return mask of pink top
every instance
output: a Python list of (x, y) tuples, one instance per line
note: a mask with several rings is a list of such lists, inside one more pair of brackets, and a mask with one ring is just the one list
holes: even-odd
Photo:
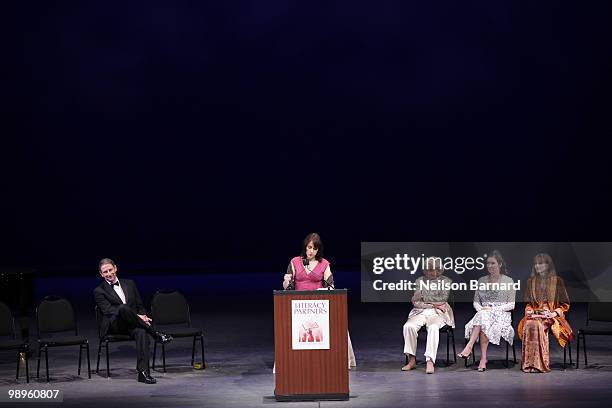
[(311, 272), (308, 272), (303, 265), (301, 257), (295, 257), (290, 261), (293, 265), (295, 273), (295, 290), (316, 290), (323, 287), (323, 283), (324, 273), (330, 263), (326, 259), (322, 258), (316, 266)]

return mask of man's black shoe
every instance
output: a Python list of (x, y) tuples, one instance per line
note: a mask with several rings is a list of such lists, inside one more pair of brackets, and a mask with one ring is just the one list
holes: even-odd
[(143, 371), (139, 371), (138, 374), (138, 382), (141, 382), (147, 384), (154, 384), (156, 383), (156, 379), (150, 376), (149, 372)]
[(160, 332), (156, 332), (157, 337), (159, 342), (162, 344), (166, 344), (173, 340), (173, 338), (171, 335)]

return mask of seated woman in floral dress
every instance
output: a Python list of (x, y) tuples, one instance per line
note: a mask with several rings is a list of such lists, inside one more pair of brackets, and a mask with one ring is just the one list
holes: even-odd
[[(495, 249), (487, 258), (486, 263), (488, 274), (478, 280), (479, 289), (475, 292), (473, 305), (476, 311), (475, 315), (465, 326), (465, 338), (469, 340), (462, 352), (457, 355), (467, 359), (471, 354), (476, 341), (480, 341), (481, 356), (478, 371), (482, 372), (486, 371), (487, 357), (487, 351), (489, 343), (499, 345), (502, 338), (512, 345), (514, 337), (514, 331), (511, 320), (511, 312), (515, 306), (515, 291), (513, 286), (514, 282), (507, 274), (507, 266), (500, 252)], [(495, 283), (499, 284), (496, 289)], [(486, 288), (480, 291), (481, 287)]]

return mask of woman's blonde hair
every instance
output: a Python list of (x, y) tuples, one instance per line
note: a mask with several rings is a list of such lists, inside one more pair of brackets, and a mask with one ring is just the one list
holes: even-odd
[[(437, 270), (441, 272), (439, 273), (444, 273), (444, 268), (442, 258), (433, 256), (432, 256), (425, 258), (425, 265), (424, 270)], [(434, 265), (431, 268), (430, 265)]]

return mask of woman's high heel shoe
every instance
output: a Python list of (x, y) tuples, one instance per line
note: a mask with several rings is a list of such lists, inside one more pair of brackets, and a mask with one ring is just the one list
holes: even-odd
[(458, 353), (457, 356), (466, 360), (470, 358), (472, 354), (472, 352), (468, 353), (470, 354), (464, 355), (462, 353)]

